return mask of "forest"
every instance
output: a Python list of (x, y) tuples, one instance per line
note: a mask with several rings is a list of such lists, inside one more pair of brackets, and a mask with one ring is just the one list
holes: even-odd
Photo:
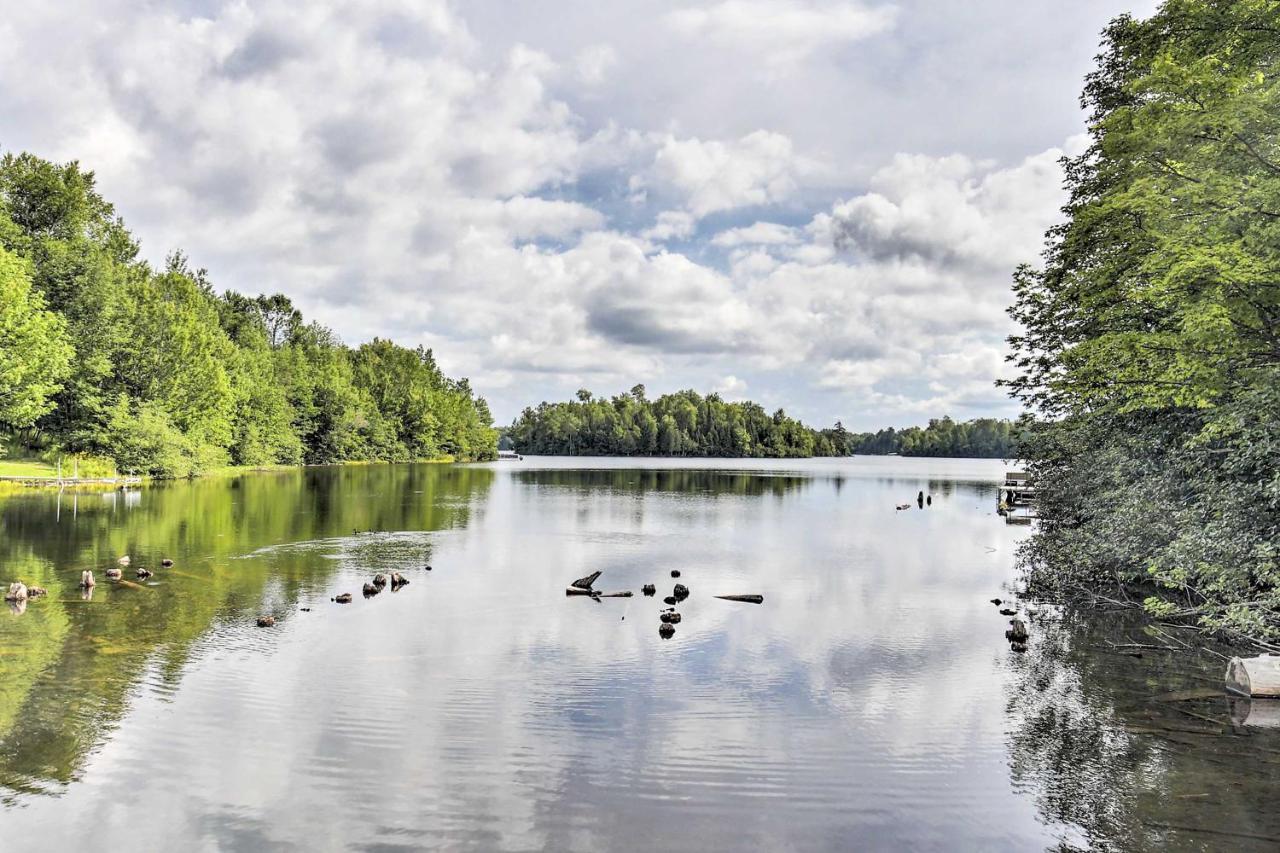
[(781, 409), (771, 414), (756, 402), (726, 402), (718, 395), (686, 390), (649, 400), (644, 385), (636, 385), (628, 392), (605, 398), (583, 389), (572, 400), (526, 408), (503, 435), (516, 450), (533, 455), (748, 457), (796, 458), (866, 454), (871, 455), (1008, 457), (1012, 446), (1012, 425), (1008, 421), (982, 419), (958, 424), (949, 418), (931, 420), (927, 428), (885, 429), (875, 433), (852, 433), (838, 421), (833, 428), (816, 430), (790, 417)]
[(56, 164), (27, 153), (0, 157), (0, 442), (12, 453), (76, 456), (81, 471), (117, 470), (161, 477), (183, 477), (221, 467), (378, 460), (485, 459), (495, 455), (497, 434), (485, 399), (475, 396), (467, 381), (445, 377), (429, 349), (410, 349), (379, 339), (351, 348), (322, 326), (306, 321), (285, 295), (249, 297), (229, 290), (218, 295), (206, 272), (175, 252), (159, 270), (140, 258), (140, 247), (113, 208), (96, 190), (94, 175), (74, 163)]
[(1015, 275), (1013, 317), (1024, 331), (1010, 339), (1017, 376), (1008, 385), (1034, 414), (1021, 445), (1040, 493), (1039, 529), (1024, 553), (1033, 581), (1045, 591), (1118, 586), (1159, 616), (1191, 619), (1203, 628), (1274, 643), (1280, 635), (1280, 252), (1280, 4), (1258, 0), (1168, 0), (1147, 20), (1119, 17), (1106, 29), (1102, 53), (1086, 82), (1081, 104), (1090, 112), (1090, 144), (1083, 154), (1065, 162), (1069, 200), (1064, 224), (1050, 232), (1043, 266), (1022, 268)]

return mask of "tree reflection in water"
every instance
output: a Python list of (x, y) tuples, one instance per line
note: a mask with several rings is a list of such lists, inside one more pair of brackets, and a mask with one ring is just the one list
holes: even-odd
[(1273, 807), (1280, 796), (1280, 728), (1243, 726), (1232, 720), (1242, 709), (1221, 692), (1227, 647), (1204, 650), (1196, 634), (1172, 629), (1150, 629), (1136, 614), (1063, 613), (1043, 612), (1033, 616), (1030, 650), (1012, 662), (1016, 680), (1009, 700), (1011, 776), (1015, 786), (1033, 793), (1044, 822), (1064, 827), (1060, 850), (1275, 850), (1280, 843), (1280, 813)]

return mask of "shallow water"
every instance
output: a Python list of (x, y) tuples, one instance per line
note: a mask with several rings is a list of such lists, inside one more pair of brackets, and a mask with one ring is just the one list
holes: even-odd
[[(526, 459), (519, 463), (319, 468), (163, 485), (126, 495), (31, 492), (0, 498), (0, 574), (48, 587), (50, 595), (0, 619), (0, 845), (5, 851), (162, 849), (797, 850), (1275, 849), (1280, 842), (1280, 714), (1260, 703), (1246, 709), (1217, 694), (1184, 701), (1162, 693), (1220, 687), (1224, 661), (1185, 632), (1154, 633), (1127, 615), (1078, 616), (1032, 607), (1029, 651), (1010, 652), (992, 597), (1012, 598), (1014, 546), (1029, 532), (994, 515), (1000, 461), (859, 458), (836, 461)], [(673, 639), (660, 639), (658, 614), (676, 568), (691, 592)], [(565, 598), (566, 583), (599, 568), (598, 588), (636, 590), (632, 599)], [(363, 600), (362, 581), (394, 569), (411, 579), (407, 587)], [(94, 568), (99, 585), (87, 601), (75, 586), (81, 569)], [(106, 582), (103, 571), (127, 552), (126, 585)], [(762, 593), (763, 605), (722, 602), (714, 594)], [(934, 496), (932, 507), (894, 511), (922, 490)], [(277, 616), (274, 629), (254, 626), (261, 613)], [(139, 565), (157, 571), (148, 582), (133, 578)], [(658, 585), (658, 599), (638, 595), (643, 583)], [(356, 594), (353, 604), (330, 603), (342, 591)]]

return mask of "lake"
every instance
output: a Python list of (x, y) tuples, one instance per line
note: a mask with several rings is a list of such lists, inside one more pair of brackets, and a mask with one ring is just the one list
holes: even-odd
[[(128, 493), (21, 492), (0, 497), (0, 574), (49, 588), (49, 596), (0, 614), (0, 845), (5, 850), (1010, 850), (1274, 850), (1280, 841), (1280, 714), (1265, 703), (1233, 703), (1219, 693), (1228, 648), (1202, 648), (1194, 632), (1151, 629), (1128, 612), (1077, 614), (1018, 602), (1032, 633), (1026, 653), (1011, 651), (993, 598), (1016, 599), (1015, 547), (1030, 531), (995, 514), (1002, 462), (861, 457), (832, 460), (634, 460), (529, 458), (517, 463), (310, 468), (163, 484)], [(658, 634), (674, 569), (690, 592), (670, 640)], [(566, 597), (566, 584), (599, 569), (598, 590), (635, 590), (634, 598)], [(411, 583), (364, 599), (362, 582), (395, 570)], [(77, 588), (81, 569), (93, 569), (99, 583), (88, 598)], [(761, 605), (717, 600), (722, 594), (763, 594)], [(103, 577), (127, 553), (126, 584)]]

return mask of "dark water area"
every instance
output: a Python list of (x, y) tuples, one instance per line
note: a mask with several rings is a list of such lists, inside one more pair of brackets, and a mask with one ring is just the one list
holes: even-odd
[[(863, 458), (804, 461), (527, 459), (519, 463), (311, 468), (161, 485), (126, 494), (24, 492), (0, 496), (0, 578), (47, 587), (49, 596), (0, 613), (0, 850), (34, 850), (1250, 850), (1280, 850), (1280, 704), (1232, 702), (1220, 692), (1227, 648), (1204, 645), (1193, 632), (1153, 628), (1130, 614), (1066, 613), (1025, 601), (1014, 604), (1031, 625), (1027, 652), (1011, 652), (993, 598), (1016, 599), (1015, 546), (1029, 531), (994, 514), (1000, 461)], [(675, 569), (690, 592), (670, 640), (657, 632)], [(565, 597), (567, 583), (599, 569), (599, 590), (635, 590), (635, 598)], [(410, 585), (365, 599), (360, 586), (377, 572), (402, 572)], [(132, 557), (121, 584), (103, 576), (122, 554)], [(93, 569), (99, 584), (88, 598), (77, 587), (81, 569)], [(760, 606), (713, 598), (746, 592), (765, 596)], [(921, 489), (934, 498), (924, 510), (913, 502)]]

